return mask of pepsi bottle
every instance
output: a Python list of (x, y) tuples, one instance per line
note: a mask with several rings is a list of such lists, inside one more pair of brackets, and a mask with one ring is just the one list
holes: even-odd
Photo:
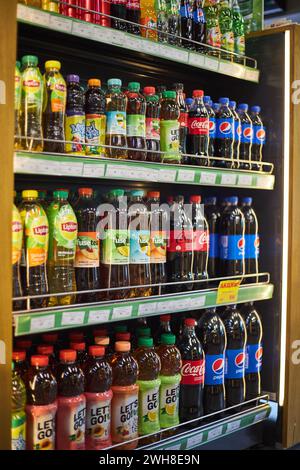
[(187, 98), (186, 97), (185, 102), (187, 109), (187, 111), (189, 111), (194, 100), (192, 99), (194, 98)]
[(191, 49), (193, 45), (192, 45), (191, 41), (192, 37), (192, 16), (191, 7), (189, 1), (190, 0), (181, 0), (180, 5), (180, 15), (181, 31), (182, 43), (181, 41), (182, 46), (186, 48)]
[(261, 373), (263, 350), (262, 343), (263, 329), (260, 316), (255, 307), (252, 301), (243, 306), (241, 313), (246, 326), (247, 336), (246, 357), (245, 372), (246, 394), (246, 400), (250, 400), (257, 397), (261, 394)]
[[(253, 139), (251, 152), (251, 156), (252, 162), (261, 162), (263, 159), (263, 151), (266, 140), (266, 131), (260, 116), (261, 109), (260, 106), (252, 106), (251, 109), (251, 117), (253, 128)], [(261, 167), (252, 163), (252, 169), (257, 171), (261, 170)]]
[(221, 106), (220, 103), (213, 103), (212, 106), (213, 110), (215, 113), (216, 116), (219, 111)]
[(217, 197), (208, 197), (204, 199), (205, 216), (208, 224), (209, 238), (209, 252), (208, 265), (207, 269), (209, 278), (214, 278), (219, 276), (219, 242), (220, 220), (221, 216), (220, 211), (216, 204), (217, 204)]
[(245, 241), (244, 237), (245, 229), (245, 223), (243, 214), (238, 207), (238, 197), (230, 197), (225, 199), (225, 205), (220, 222), (220, 272), (223, 277), (236, 276), (243, 276), (245, 273)]
[(239, 161), (238, 163), (240, 153), (241, 133), (241, 123), (240, 118), (236, 110), (236, 102), (234, 101), (230, 101), (229, 103), (229, 107), (234, 117), (234, 157), (235, 161), (233, 167), (235, 168), (239, 168)]
[(205, 369), (204, 392), (203, 402), (204, 408), (204, 415), (210, 414), (225, 409), (225, 387), (224, 374), (226, 339), (226, 334), (224, 325), (215, 308), (206, 310), (198, 322), (198, 327), (197, 332), (205, 353)]
[[(187, 150), (189, 154), (199, 156), (208, 156), (209, 132), (209, 117), (205, 105), (204, 107), (203, 98), (204, 92), (201, 90), (193, 90), (193, 96), (194, 100), (189, 111), (188, 120)], [(194, 158), (190, 157), (190, 164), (195, 165), (208, 166), (208, 158)]]
[(204, 12), (202, 6), (203, 0), (194, 0), (192, 8), (192, 39), (196, 43), (193, 43), (193, 47), (197, 52), (201, 52), (205, 53), (206, 51), (205, 45), (206, 29), (206, 20)]
[(227, 345), (225, 359), (225, 379), (226, 401), (226, 407), (230, 407), (242, 403), (245, 399), (246, 388), (245, 387), (245, 371), (246, 349), (246, 343), (247, 339), (246, 326), (240, 313), (234, 305), (226, 308), (221, 317), (225, 327), (227, 340)]
[(241, 139), (239, 156), (240, 160), (246, 160), (244, 161), (240, 161), (239, 168), (245, 170), (252, 169), (251, 164), (251, 152), (253, 135), (253, 131), (252, 122), (248, 113), (248, 104), (239, 104), (238, 112), (241, 124)]
[[(192, 205), (192, 213), (193, 237), (193, 281), (208, 279), (208, 275), (207, 271), (208, 261), (209, 239), (208, 224), (202, 209), (201, 202), (201, 195), (192, 195), (190, 198), (190, 202)], [(207, 287), (206, 283), (194, 283), (194, 289), (196, 290)]]
[[(252, 199), (253, 198), (249, 197), (242, 198), (241, 210), (244, 216), (245, 222), (245, 274), (258, 274), (259, 270), (258, 262), (259, 258), (259, 251), (260, 241), (258, 229), (258, 222), (257, 217), (254, 210), (252, 206)], [(258, 282), (257, 278), (249, 278), (248, 282)]]
[(202, 416), (203, 414), (204, 371), (205, 369), (204, 353), (200, 342), (195, 333), (196, 320), (192, 318), (187, 318), (184, 322), (184, 327), (179, 345), (178, 346), (181, 354), (182, 362), (179, 403), (180, 422), (188, 421)]
[(212, 108), (212, 102), (210, 98), (210, 96), (204, 96), (203, 101), (205, 106), (208, 113), (209, 121), (209, 137), (208, 154), (211, 158), (215, 153), (215, 148), (216, 128), (216, 120), (215, 113)]
[(226, 160), (218, 160), (214, 161), (214, 166), (225, 168), (232, 168), (233, 164), (232, 160), (234, 151), (234, 118), (232, 113), (229, 107), (229, 98), (220, 98), (220, 108), (216, 116), (216, 121), (217, 129), (215, 155), (221, 158), (228, 159)]

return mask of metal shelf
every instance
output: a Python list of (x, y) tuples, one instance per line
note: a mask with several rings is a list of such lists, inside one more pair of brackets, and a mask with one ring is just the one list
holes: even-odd
[(152, 41), (142, 37), (133, 35), (114, 29), (100, 26), (83, 21), (63, 16), (59, 14), (47, 12), (22, 5), (18, 5), (18, 10), (17, 15), (18, 21), (36, 26), (102, 43), (107, 44), (157, 57), (168, 60), (236, 78), (251, 82), (258, 83), (259, 79), (259, 72), (256, 68), (224, 60), (204, 54), (189, 51), (183, 48), (173, 46)]
[[(25, 174), (82, 177), (95, 179), (124, 180), (143, 182), (175, 183), (189, 185), (214, 186), (273, 190), (275, 183), (275, 176), (270, 173), (194, 166), (144, 162), (137, 162), (125, 160), (71, 156), (43, 153), (15, 152), (14, 168), (15, 174)], [(272, 164), (266, 164), (272, 168)]]

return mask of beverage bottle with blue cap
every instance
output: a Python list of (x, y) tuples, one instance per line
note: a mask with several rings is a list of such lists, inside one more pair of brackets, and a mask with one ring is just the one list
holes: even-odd
[[(261, 162), (263, 159), (263, 151), (266, 140), (266, 130), (261, 119), (260, 114), (261, 110), (260, 106), (251, 106), (251, 117), (253, 128), (253, 139), (251, 152), (251, 156), (252, 162), (255, 161)], [(262, 170), (259, 166), (252, 163), (252, 170)]]
[[(217, 157), (229, 159), (233, 159), (234, 149), (234, 117), (229, 107), (229, 98), (223, 97), (219, 99), (220, 108), (216, 115), (217, 119), (216, 121), (217, 127), (215, 154)], [(232, 168), (233, 162), (226, 160), (218, 160), (212, 162), (212, 165), (223, 168)]]
[(217, 113), (220, 109), (220, 103), (216, 103), (218, 102), (212, 104), (213, 111), (214, 109), (215, 114), (217, 114)]
[(126, 140), (126, 133), (127, 129), (126, 124), (126, 115), (127, 99), (124, 93), (121, 91), (122, 81), (118, 79), (108, 79), (107, 86), (108, 84), (108, 90), (106, 96), (106, 119), (107, 117), (106, 126), (106, 145), (116, 147), (118, 148), (107, 148), (106, 153), (108, 157), (120, 159), (127, 159)]
[(187, 105), (187, 110), (189, 111), (193, 102), (193, 98), (186, 98), (185, 101), (186, 107)]
[(240, 160), (246, 160), (245, 162), (241, 161), (239, 167), (241, 169), (247, 170), (252, 169), (251, 160), (251, 154), (253, 135), (253, 128), (251, 119), (248, 113), (248, 104), (244, 103), (239, 105), (238, 109), (238, 113), (240, 118), (241, 124), (241, 135), (240, 152), (239, 156)]
[(192, 8), (190, 4), (189, 0), (181, 0), (180, 5), (179, 14), (180, 12), (181, 33), (182, 41), (182, 46), (188, 49), (192, 49), (193, 47), (193, 43), (191, 42), (192, 36), (193, 19), (192, 14)]
[(238, 161), (234, 162), (234, 168), (239, 168), (239, 162), (238, 162), (240, 152), (241, 134), (242, 131), (241, 126), (241, 121), (239, 116), (236, 110), (236, 102), (234, 101), (230, 101), (229, 103), (229, 107), (234, 117), (234, 137), (235, 135), (234, 142), (234, 159)]
[(216, 128), (216, 118), (215, 113), (212, 107), (212, 102), (210, 96), (204, 96), (203, 101), (209, 116), (209, 137), (208, 154), (209, 156), (213, 156), (215, 152), (215, 148)]
[[(259, 251), (260, 241), (258, 229), (258, 222), (256, 214), (252, 206), (252, 197), (243, 197), (242, 200), (241, 210), (243, 213), (245, 220), (245, 274), (257, 274), (259, 271), (258, 261), (259, 259)], [(253, 282), (256, 281), (254, 277)], [(250, 282), (253, 279), (249, 279)]]
[(204, 13), (203, 4), (203, 0), (194, 0), (193, 5), (191, 8), (192, 12), (192, 40), (197, 43), (193, 43), (193, 48), (200, 52), (207, 53), (207, 49), (204, 44), (206, 40), (206, 17)]
[(208, 197), (204, 199), (205, 216), (208, 224), (209, 238), (209, 253), (208, 264), (207, 269), (209, 278), (216, 278), (219, 274), (219, 240), (220, 220), (221, 216), (220, 211), (217, 205), (217, 197)]

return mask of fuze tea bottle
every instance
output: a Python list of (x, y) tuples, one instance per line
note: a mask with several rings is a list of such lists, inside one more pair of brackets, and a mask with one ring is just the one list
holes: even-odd
[[(112, 440), (114, 444), (121, 443), (134, 439), (138, 437), (138, 395), (139, 387), (136, 382), (138, 377), (138, 364), (130, 352), (131, 347), (130, 342), (125, 342), (121, 341), (115, 343), (115, 353), (111, 360), (113, 376), (113, 381), (112, 390), (113, 394), (112, 405)], [(117, 448), (119, 450), (129, 450), (137, 447), (137, 440), (129, 444), (125, 444)]]
[[(97, 226), (98, 222), (97, 209), (97, 204), (93, 197), (93, 188), (79, 188), (78, 191), (79, 198), (74, 207), (75, 212), (78, 224), (78, 233), (76, 249), (75, 264), (76, 283), (78, 291), (99, 289), (100, 279), (100, 242), (97, 236)], [(90, 293), (88, 296), (84, 294), (78, 296), (78, 301), (92, 301), (97, 299), (97, 294)]]
[(12, 450), (26, 450), (26, 416), (25, 412), (26, 396), (26, 391), (24, 383), (21, 378), (19, 374), (15, 369), (14, 363), (12, 363), (12, 411), (11, 432), (11, 436), (12, 440), (11, 447)]
[(106, 96), (106, 139), (105, 143), (109, 146), (113, 146), (118, 148), (106, 148), (106, 156), (112, 158), (125, 159), (127, 158), (126, 141), (126, 116), (127, 98), (125, 94), (121, 91), (122, 81), (118, 79), (109, 79), (107, 83), (108, 89)]
[[(23, 235), (23, 231), (22, 220), (19, 211), (13, 203), (12, 226), (12, 258), (13, 280), (13, 297), (22, 297), (22, 291), (20, 271), (20, 266), (22, 251)], [(21, 309), (23, 304), (22, 301), (13, 301), (13, 310)]]
[[(127, 135), (128, 157), (129, 159), (146, 161), (147, 152), (139, 151), (146, 149), (146, 101), (144, 97), (140, 92), (140, 83), (136, 82), (131, 82), (128, 84), (127, 101)], [(129, 149), (137, 149), (136, 151)]]
[(38, 66), (38, 57), (29, 55), (22, 58), (22, 69), (23, 69), (21, 81), (21, 109), (20, 118), (22, 142), (22, 148), (25, 150), (43, 152), (42, 114), (43, 98), (43, 79)]
[(85, 94), (85, 102), (86, 124), (85, 134), (86, 140), (86, 155), (97, 156), (105, 156), (105, 149), (100, 146), (105, 144), (106, 121), (105, 110), (105, 95), (101, 88), (101, 81), (97, 79), (90, 79), (88, 82), (88, 88)]
[(61, 64), (59, 61), (47, 61), (45, 64), (45, 68), (46, 72), (44, 76), (45, 92), (43, 119), (44, 139), (44, 150), (48, 152), (54, 152), (63, 153), (64, 149), (65, 131), (64, 126), (67, 94), (66, 83), (60, 72)]
[(85, 96), (80, 84), (80, 79), (78, 75), (72, 75), (67, 75), (67, 101), (66, 108), (65, 131), (66, 144), (65, 147), (65, 152), (77, 155), (85, 155)]
[(56, 427), (56, 450), (85, 450), (85, 438), (86, 400), (84, 393), (84, 375), (81, 369), (77, 364), (76, 359), (76, 351), (72, 350), (60, 350), (60, 363), (57, 369), (58, 393), (58, 405)]
[(180, 144), (179, 133), (179, 124), (180, 110), (176, 100), (176, 91), (164, 91), (162, 95), (160, 119), (161, 152), (165, 152), (161, 156), (162, 162), (176, 164), (181, 164), (181, 157), (179, 149)]
[(31, 356), (31, 366), (27, 375), (27, 381), (26, 430), (26, 450), (55, 450), (55, 421), (57, 409), (57, 383), (49, 367), (49, 357), (42, 355)]
[(160, 424), (161, 428), (166, 428), (178, 425), (179, 423), (179, 392), (181, 377), (180, 373), (182, 362), (180, 353), (175, 345), (176, 341), (175, 335), (171, 334), (161, 334), (161, 342), (157, 350), (157, 354), (159, 355), (161, 362), (161, 369), (159, 377), (161, 381), (160, 394)]
[(15, 132), (14, 130), (15, 138), (15, 149), (20, 149), (21, 147), (21, 133), (20, 120), (21, 98), (21, 74), (20, 69), (21, 65), (20, 62), (16, 62), (15, 69), (15, 98), (14, 102), (15, 116)]
[[(77, 220), (74, 212), (71, 206), (68, 202), (68, 190), (58, 190), (53, 192), (54, 201), (51, 204), (48, 209), (49, 228), (50, 232), (49, 243), (48, 269), (49, 289), (51, 294), (76, 291), (75, 271), (74, 266), (78, 228), (77, 227)], [(74, 295), (57, 296), (53, 295), (49, 301), (49, 306), (62, 305), (70, 305), (75, 299)]]
[(139, 385), (139, 414), (138, 425), (139, 435), (151, 434), (160, 430), (159, 415), (159, 390), (161, 382), (159, 376), (161, 364), (160, 363), (160, 358), (154, 349), (153, 338), (147, 337), (139, 337), (138, 342), (138, 349), (135, 351), (134, 355), (139, 367), (139, 372), (137, 384)]
[(105, 347), (97, 346), (89, 346), (89, 358), (85, 370), (85, 393), (87, 406), (86, 419), (86, 450), (100, 450), (111, 445), (111, 407), (112, 393), (111, 389), (112, 381), (112, 369), (105, 357)]
[(19, 208), (24, 232), (21, 265), (21, 271), (22, 283), (25, 295), (39, 295), (42, 297), (30, 301), (31, 308), (37, 308), (45, 306), (45, 300), (42, 296), (48, 293), (48, 283), (46, 269), (46, 265), (48, 250), (49, 229), (47, 217), (43, 208), (37, 201), (38, 197), (38, 192), (34, 190), (26, 190), (22, 192), (22, 200)]

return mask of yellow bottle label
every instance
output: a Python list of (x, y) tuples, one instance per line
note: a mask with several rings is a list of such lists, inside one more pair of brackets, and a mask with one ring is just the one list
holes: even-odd
[(20, 412), (14, 413), (12, 416), (12, 426), (11, 430), (12, 440), (12, 450), (26, 450), (26, 417), (25, 412), (21, 411)]
[(72, 142), (66, 144), (66, 153), (70, 153), (78, 155), (85, 155), (85, 115), (70, 115), (70, 114), (66, 116), (65, 134), (66, 142)]
[(12, 264), (15, 264), (19, 262), (21, 258), (22, 248), (23, 235), (23, 231), (22, 222), (20, 214), (18, 210), (14, 205), (13, 208), (12, 231)]

